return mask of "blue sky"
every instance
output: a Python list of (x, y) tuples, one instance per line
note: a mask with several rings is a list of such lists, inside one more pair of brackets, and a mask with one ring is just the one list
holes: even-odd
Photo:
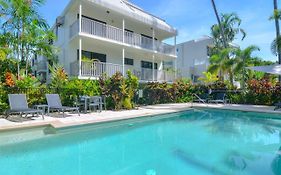
[[(199, 38), (204, 35), (210, 35), (210, 26), (217, 22), (212, 9), (211, 0), (156, 0), (158, 1), (150, 0), (130, 0), (132, 2), (149, 12), (166, 20), (170, 24), (177, 28), (179, 32), (178, 42), (182, 42)], [(274, 22), (268, 20), (268, 19), (272, 12), (273, 6), (272, 1), (264, 0), (216, 0), (217, 6), (220, 13), (228, 13), (233, 12), (237, 13), (242, 20), (242, 27), (247, 31), (247, 36), (244, 41), (236, 40), (235, 43), (239, 44), (243, 49), (249, 45), (256, 45), (260, 47), (261, 51), (256, 53), (256, 55), (266, 60), (276, 61), (277, 59), (270, 51), (270, 44), (275, 36), (275, 31)], [(46, 0), (45, 5), (40, 10), (41, 14), (47, 19), (50, 25), (53, 25), (56, 17), (60, 15), (60, 14), (70, 0)], [(279, 4), (280, 8), (281, 4)]]

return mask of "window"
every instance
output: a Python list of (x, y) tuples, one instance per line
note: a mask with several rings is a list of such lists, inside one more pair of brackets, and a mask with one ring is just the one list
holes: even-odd
[[(98, 53), (87, 51), (82, 50), (82, 58), (85, 58), (91, 60), (97, 60), (101, 62), (106, 62), (106, 55), (104, 54)], [(79, 60), (79, 50), (77, 50), (77, 60)]]
[[(152, 69), (153, 67), (153, 63), (152, 62), (142, 61), (141, 62), (141, 67), (143, 68)], [(156, 63), (154, 63), (154, 69), (158, 69), (158, 64)]]
[(125, 58), (125, 65), (132, 65), (133, 67), (134, 63), (134, 60), (130, 58)]
[[(83, 18), (89, 19), (100, 23), (106, 24), (107, 23), (103, 21), (98, 19), (86, 16), (82, 15), (82, 19)], [(79, 14), (77, 14), (77, 19), (79, 19)]]

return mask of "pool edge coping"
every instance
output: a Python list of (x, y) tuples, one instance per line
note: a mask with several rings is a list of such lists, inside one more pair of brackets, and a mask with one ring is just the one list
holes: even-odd
[[(226, 110), (240, 111), (247, 112), (255, 112), (273, 114), (281, 114), (281, 111), (275, 111), (270, 109), (270, 106), (249, 105), (236, 105), (238, 106), (230, 105), (221, 105), (213, 104), (191, 103), (183, 103), (184, 107), (176, 108), (174, 108), (170, 111), (159, 112), (159, 111), (144, 112), (143, 114), (133, 114), (129, 116), (112, 117), (103, 119), (96, 120), (78, 121), (71, 122), (67, 123), (62, 122), (58, 120), (50, 121), (44, 121), (36, 123), (26, 123), (10, 126), (5, 126), (0, 128), (0, 132), (5, 132), (10, 131), (21, 130), (44, 127), (51, 127), (55, 129), (61, 129), (70, 127), (81, 126), (89, 125), (94, 124), (100, 124), (108, 122), (112, 122), (132, 119), (155, 116), (163, 114), (168, 114), (187, 111), (192, 110), (196, 108), (215, 109)], [(171, 105), (171, 109), (173, 104), (165, 104), (167, 105)], [(257, 107), (261, 107), (260, 108), (260, 109), (255, 108), (253, 106)], [(263, 110), (262, 108), (267, 108), (267, 110)], [(245, 107), (249, 107), (250, 108), (245, 108)], [(281, 120), (281, 115), (280, 118)]]
[(43, 121), (40, 123), (29, 123), (20, 125), (3, 127), (0, 128), (0, 132), (5, 132), (21, 130), (36, 128), (40, 128), (51, 127), (55, 129), (62, 129), (71, 127), (82, 126), (97, 124), (101, 124), (109, 122), (114, 122), (126, 120), (141, 118), (147, 117), (151, 117), (164, 114), (170, 114), (187, 111), (193, 110), (194, 109), (190, 106), (187, 106), (187, 107), (179, 109), (174, 109), (174, 111), (168, 112), (159, 112), (153, 113), (141, 114), (129, 116), (125, 116), (114, 118), (108, 118), (100, 120), (84, 121), (75, 122), (69, 123), (64, 123), (57, 120), (53, 121), (43, 122)]

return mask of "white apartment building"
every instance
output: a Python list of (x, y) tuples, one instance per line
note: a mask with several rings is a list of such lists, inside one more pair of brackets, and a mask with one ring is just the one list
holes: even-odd
[[(54, 29), (57, 39), (54, 43), (60, 50), (58, 57), (59, 63), (64, 66), (69, 75), (83, 79), (96, 79), (105, 73), (110, 76), (117, 72), (126, 74), (127, 70), (131, 70), (141, 81), (170, 81), (174, 80), (176, 75), (170, 71), (165, 71), (165, 61), (167, 66), (171, 66), (176, 67), (176, 40), (177, 30), (170, 26), (163, 20), (147, 12), (126, 0), (71, 0), (56, 22)], [(36, 68), (37, 73), (48, 78), (48, 64), (43, 60), (38, 60)], [(174, 44), (170, 45), (163, 42), (165, 39), (174, 38)]]
[(209, 64), (209, 46), (213, 45), (213, 40), (210, 36), (205, 36), (201, 38), (200, 39), (188, 41), (177, 45), (177, 56), (178, 56), (176, 65), (177, 63), (178, 76), (184, 78), (188, 78), (192, 80), (193, 82), (197, 82), (198, 78), (203, 76), (203, 72), (206, 72), (208, 68)]

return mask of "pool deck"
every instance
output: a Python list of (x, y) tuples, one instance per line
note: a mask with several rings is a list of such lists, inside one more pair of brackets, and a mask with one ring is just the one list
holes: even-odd
[(186, 103), (180, 104), (167, 104), (148, 106), (142, 106), (135, 110), (125, 111), (107, 111), (84, 114), (83, 113), (79, 116), (76, 114), (72, 114), (68, 113), (64, 119), (61, 115), (51, 114), (56, 116), (51, 117), (49, 116), (45, 116), (45, 120), (42, 120), (42, 117), (36, 118), (31, 119), (33, 120), (24, 120), (22, 121), (17, 118), (9, 118), (8, 120), (0, 117), (0, 132), (9, 130), (18, 129), (46, 126), (51, 126), (55, 128), (61, 128), (80, 125), (91, 124), (105, 122), (122, 120), (141, 117), (157, 115), (161, 114), (179, 112), (181, 111), (192, 110), (192, 107), (198, 108), (199, 107), (208, 108), (223, 109), (234, 110), (247, 111), (260, 112), (280, 114), (280, 120), (281, 118), (281, 111), (273, 111), (274, 107), (268, 106), (246, 105), (240, 105), (234, 104), (230, 105), (214, 104), (210, 104)]

